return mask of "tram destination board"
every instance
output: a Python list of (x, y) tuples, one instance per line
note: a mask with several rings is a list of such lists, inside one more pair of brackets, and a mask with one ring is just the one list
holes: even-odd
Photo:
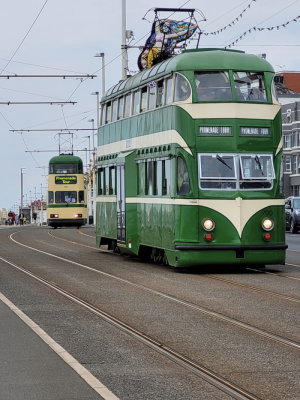
[(55, 176), (55, 183), (58, 184), (76, 184), (77, 182), (77, 177), (75, 176)]

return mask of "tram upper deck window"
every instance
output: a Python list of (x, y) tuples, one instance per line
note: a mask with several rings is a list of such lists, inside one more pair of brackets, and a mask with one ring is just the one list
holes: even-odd
[(148, 109), (150, 110), (155, 108), (156, 90), (156, 86), (155, 82), (152, 82), (148, 83), (149, 90), (149, 94)]
[(123, 96), (119, 98), (118, 107), (117, 119), (119, 119), (123, 118), (124, 101), (124, 97)]
[(191, 92), (190, 84), (189, 83), (185, 77), (184, 77), (180, 74), (176, 74), (175, 77), (175, 82), (174, 97), (174, 101), (181, 101), (185, 100), (190, 96)]
[(105, 119), (105, 123), (107, 123), (111, 122), (111, 102), (107, 102), (109, 103), (106, 103), (106, 108)]
[(134, 92), (133, 93), (133, 99), (132, 114), (135, 115), (139, 113), (140, 109), (140, 91), (138, 90)]
[(112, 121), (116, 121), (117, 119), (118, 102), (118, 99), (115, 99), (112, 103)]
[(159, 107), (163, 105), (164, 95), (164, 80), (159, 80), (161, 81), (156, 82), (157, 89), (156, 102), (156, 107)]
[(131, 95), (130, 93), (126, 95), (125, 98), (124, 112), (124, 116), (125, 118), (130, 116), (131, 108)]
[(195, 77), (196, 83), (198, 100), (203, 101), (215, 101), (222, 100), (220, 101), (232, 100), (232, 94), (230, 85), (230, 81), (229, 77), (228, 72), (224, 71), (204, 71), (195, 73)]
[(141, 112), (143, 112), (147, 110), (148, 102), (148, 95), (147, 86), (146, 86), (141, 89)]
[(82, 169), (80, 172), (80, 165), (74, 164), (54, 164), (53, 164), (51, 169), (50, 167), (50, 173), (63, 174), (71, 174), (82, 173)]
[(234, 72), (234, 80), (237, 99), (243, 101), (267, 102), (266, 95), (263, 77), (263, 73), (257, 72)]
[(168, 77), (165, 82), (166, 88), (165, 93), (165, 104), (169, 104), (172, 103), (173, 99), (173, 79), (172, 77)]

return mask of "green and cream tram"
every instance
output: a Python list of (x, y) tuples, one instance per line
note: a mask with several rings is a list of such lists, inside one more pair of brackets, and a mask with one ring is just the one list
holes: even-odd
[(87, 215), (86, 192), (84, 183), (83, 164), (81, 158), (71, 155), (61, 154), (50, 159), (49, 163), (48, 186), (47, 217), (47, 224), (55, 228), (65, 226), (75, 226), (79, 227), (87, 223)]
[(267, 61), (259, 57), (239, 51), (220, 49), (199, 49), (185, 51), (113, 86), (102, 99), (102, 113), (98, 137), (97, 160), (97, 200), (96, 233), (98, 245), (106, 244), (111, 249), (136, 255), (180, 267), (213, 264), (237, 264), (250, 265), (283, 264), (285, 259), (284, 202), (281, 186), (282, 139), (280, 110), (273, 84), (274, 70)]

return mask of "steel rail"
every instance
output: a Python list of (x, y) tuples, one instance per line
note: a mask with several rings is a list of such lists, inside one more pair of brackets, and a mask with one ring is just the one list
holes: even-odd
[[(260, 288), (250, 285), (246, 284), (215, 276), (216, 275), (211, 275), (203, 274), (206, 278), (215, 280), (227, 283), (236, 286), (259, 292), (273, 296), (282, 298), (282, 299), (294, 302), (300, 303), (300, 298), (298, 297), (290, 296), (283, 294), (267, 289)], [(73, 244), (98, 250), (105, 253), (111, 254), (115, 254), (108, 250), (101, 249), (95, 246), (91, 246), (83, 244), (63, 238), (55, 236), (49, 230), (48, 234), (54, 238), (68, 242)], [(253, 270), (258, 272), (267, 273), (264, 271), (258, 270), (251, 268), (246, 269)], [(81, 233), (82, 234), (90, 237), (92, 236)], [(283, 275), (279, 276), (287, 277)]]
[(0, 256), (0, 260), (10, 265), (21, 272), (41, 283), (54, 290), (60, 294), (91, 312), (121, 330), (124, 331), (159, 353), (167, 357), (191, 372), (192, 372), (220, 390), (238, 400), (259, 400), (259, 398), (241, 388), (210, 370), (200, 365), (183, 355), (134, 328), (114, 316), (86, 301), (80, 298), (76, 295), (43, 278)]
[[(143, 285), (137, 284), (113, 275), (106, 272), (100, 271), (92, 267), (52, 254), (24, 244), (14, 239), (13, 236), (18, 232), (14, 232), (9, 236), (12, 241), (22, 246), (30, 249), (66, 262), (80, 267), (101, 275), (111, 278), (118, 281), (159, 296), (193, 309), (210, 316), (253, 333), (278, 343), (292, 348), (296, 350), (300, 350), (300, 344), (291, 340), (284, 338), (281, 336), (270, 333), (264, 330), (227, 316), (205, 308), (190, 302), (180, 299), (176, 297), (150, 288)], [(75, 242), (70, 242), (77, 245), (79, 244)], [(108, 250), (107, 253), (112, 254)]]

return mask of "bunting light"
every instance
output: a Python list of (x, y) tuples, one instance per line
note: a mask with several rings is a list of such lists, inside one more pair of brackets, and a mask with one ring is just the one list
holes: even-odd
[(231, 22), (222, 28), (216, 31), (212, 32), (205, 32), (203, 31), (200, 33), (206, 36), (211, 35), (217, 35), (221, 33), (226, 30), (226, 29), (231, 27), (237, 23), (243, 16), (243, 14), (251, 8), (252, 3), (256, 2), (258, 0), (251, 0), (251, 1), (245, 9)]
[(274, 26), (268, 27), (257, 27), (255, 26), (246, 31), (241, 35), (234, 41), (230, 44), (224, 47), (226, 48), (230, 48), (240, 41), (246, 36), (254, 31), (263, 31), (267, 30), (270, 31), (275, 30), (279, 30), (286, 27), (286, 26), (292, 22), (298, 22), (300, 15), (282, 24)]

